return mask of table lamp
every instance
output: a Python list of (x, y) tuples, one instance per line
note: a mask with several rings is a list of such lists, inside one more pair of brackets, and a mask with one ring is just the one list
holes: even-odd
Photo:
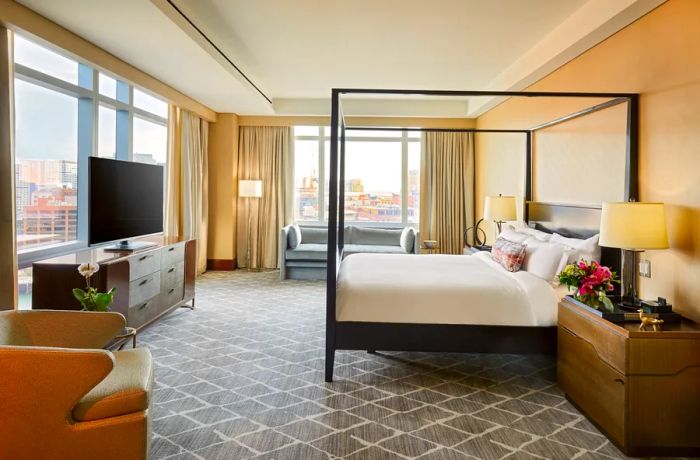
[(637, 296), (638, 268), (638, 254), (648, 249), (664, 249), (669, 248), (666, 224), (664, 203), (640, 202), (604, 202), (602, 208), (599, 246), (618, 248), (622, 249), (622, 305), (636, 307), (641, 304)]
[(252, 217), (252, 210), (250, 204), (250, 198), (258, 198), (262, 197), (262, 180), (239, 180), (239, 184), (238, 191), (239, 197), (246, 198), (248, 201), (248, 218), (247, 241), (247, 246), (246, 265), (249, 271), (250, 270), (251, 258), (251, 239)]
[(502, 223), (506, 221), (512, 221), (517, 219), (515, 196), (504, 196), (500, 194), (497, 196), (485, 196), (484, 219), (490, 220), (495, 222), (497, 226), (497, 231), (496, 238), (500, 234)]

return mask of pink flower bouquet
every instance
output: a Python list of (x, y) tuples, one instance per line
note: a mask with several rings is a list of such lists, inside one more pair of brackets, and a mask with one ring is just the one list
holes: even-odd
[(611, 312), (614, 307), (607, 295), (614, 290), (614, 283), (620, 283), (615, 272), (611, 271), (609, 267), (603, 266), (596, 261), (588, 262), (582, 260), (574, 264), (567, 265), (560, 273), (558, 277), (560, 282), (568, 287), (570, 291), (575, 290), (573, 297), (589, 306), (598, 309), (602, 306)]

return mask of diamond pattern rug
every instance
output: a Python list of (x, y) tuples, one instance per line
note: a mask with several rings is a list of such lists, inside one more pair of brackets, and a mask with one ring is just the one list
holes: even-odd
[(565, 399), (555, 380), (554, 360), (546, 356), (461, 354), (337, 352), (334, 383), (323, 382), (325, 283), (312, 281), (279, 281), (278, 272), (209, 272), (197, 280), (197, 309), (176, 311), (139, 334), (138, 342), (152, 351), (156, 364), (152, 411), (153, 421), (152, 459), (294, 459), (309, 460), (335, 458), (358, 460), (418, 458), (422, 460), (483, 459), (604, 459), (625, 457)]

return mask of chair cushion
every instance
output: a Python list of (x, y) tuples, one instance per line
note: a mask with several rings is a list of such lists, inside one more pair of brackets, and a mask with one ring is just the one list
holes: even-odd
[(328, 240), (328, 232), (327, 228), (321, 227), (300, 227), (301, 235), (301, 241), (304, 243), (323, 244), (327, 244)]
[(286, 260), (327, 260), (327, 244), (306, 243), (302, 243), (295, 249), (288, 249), (286, 252)]
[(364, 227), (354, 227), (351, 237), (349, 241), (351, 244), (372, 245), (395, 246), (400, 246), (401, 240), (402, 229), (387, 229)]
[(114, 352), (115, 363), (114, 367), (107, 377), (98, 384), (81, 399), (73, 409), (73, 416), (75, 420), (80, 421), (98, 420), (146, 410), (149, 406), (149, 401), (153, 378), (153, 368), (151, 354), (147, 348), (137, 348), (129, 350)]
[(344, 246), (344, 254), (347, 255), (359, 253), (365, 253), (406, 254), (406, 253), (401, 246), (368, 245), (358, 244), (349, 244)]

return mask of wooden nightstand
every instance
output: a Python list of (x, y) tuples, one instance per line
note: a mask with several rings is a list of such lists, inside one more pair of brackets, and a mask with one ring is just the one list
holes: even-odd
[(636, 456), (659, 455), (700, 455), (700, 326), (689, 321), (665, 325), (657, 332), (639, 330), (639, 322), (615, 324), (601, 318), (564, 299), (559, 305), (558, 328), (558, 380), (569, 400), (600, 428), (625, 454)]

